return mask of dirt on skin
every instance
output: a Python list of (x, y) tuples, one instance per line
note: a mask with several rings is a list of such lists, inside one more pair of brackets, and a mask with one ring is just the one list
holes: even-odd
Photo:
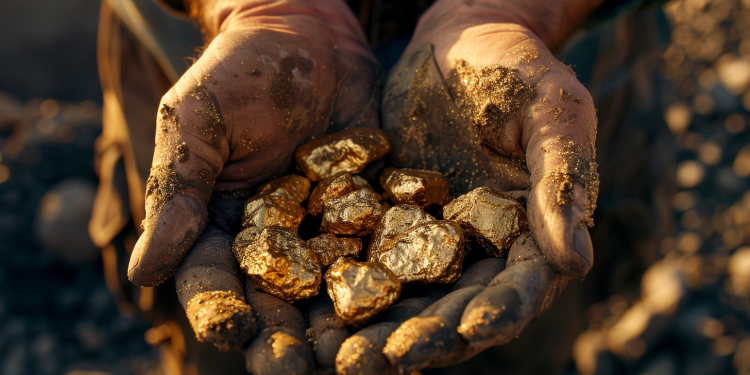
[[(512, 120), (523, 106), (536, 96), (536, 86), (527, 83), (517, 75), (518, 70), (511, 67), (496, 65), (477, 68), (469, 65), (465, 60), (457, 60), (455, 69), (449, 73), (446, 83), (456, 103), (467, 120), (479, 134), (485, 147), (502, 154), (503, 150), (497, 149), (497, 145), (501, 143), (497, 138), (505, 134), (504, 128), (508, 122)], [(527, 62), (533, 60), (535, 56), (524, 54), (520, 61)]]
[(197, 294), (187, 304), (186, 314), (199, 342), (209, 342), (215, 344), (221, 351), (239, 350), (245, 342), (253, 336), (254, 318), (251, 308), (239, 297), (235, 293), (226, 291), (212, 291)]
[(599, 183), (598, 165), (596, 161), (596, 151), (593, 144), (578, 145), (565, 136), (558, 136), (555, 141), (561, 150), (559, 154), (562, 158), (560, 164), (546, 174), (545, 178), (549, 185), (556, 189), (556, 199), (555, 203), (559, 206), (564, 206), (571, 202), (574, 184), (578, 184), (584, 189), (586, 196), (584, 207), (586, 214), (585, 224), (590, 227), (594, 225), (592, 216), (596, 205), (596, 199), (598, 195)]

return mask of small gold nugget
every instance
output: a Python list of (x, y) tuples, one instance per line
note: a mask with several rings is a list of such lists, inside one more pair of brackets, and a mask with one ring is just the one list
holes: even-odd
[(348, 172), (354, 174), (361, 172), (366, 165), (386, 155), (390, 150), (390, 145), (385, 134), (382, 130), (374, 128), (352, 128), (322, 136), (298, 148), (295, 153), (295, 158), (299, 169), (312, 181), (318, 181), (335, 175), (341, 172)]
[(211, 291), (196, 294), (187, 304), (186, 313), (198, 341), (212, 343), (222, 351), (240, 350), (243, 344), (255, 334), (255, 319), (251, 307), (244, 303), (244, 298), (228, 291)]
[(299, 226), (304, 218), (305, 211), (298, 203), (283, 195), (275, 196), (257, 195), (245, 202), (242, 223), (242, 227), (247, 228), (251, 226), (255, 226), (261, 229), (272, 226), (281, 226), (286, 228), (296, 234)]
[(321, 225), (321, 231), (339, 235), (347, 235), (364, 236), (372, 233), (377, 222), (384, 212), (383, 206), (379, 203), (377, 194), (368, 189), (360, 189), (338, 198), (328, 200), (325, 205), (323, 217)]
[(381, 264), (370, 262), (358, 262), (350, 258), (338, 258), (325, 275), (329, 295), (334, 303), (336, 313), (348, 325), (361, 325), (375, 315), (385, 310), (398, 299), (401, 288), (398, 278), (388, 268)]
[(317, 295), (321, 281), (321, 267), (315, 254), (303, 240), (285, 228), (277, 226), (264, 228), (251, 242), (238, 236), (233, 246), (234, 253), (239, 255), (240, 267), (250, 279), (257, 288), (282, 299), (288, 302), (304, 299)]
[(272, 180), (258, 188), (256, 195), (275, 196), (284, 196), (299, 204), (306, 200), (309, 194), (311, 184), (310, 180), (302, 176), (296, 175), (288, 175), (283, 177)]
[(426, 208), (444, 205), (450, 199), (448, 180), (441, 174), (437, 172), (423, 170), (405, 169), (391, 171), (386, 179), (383, 187), (390, 198), (395, 204), (411, 204)]
[(343, 172), (323, 180), (314, 188), (310, 196), (307, 208), (307, 212), (314, 216), (319, 216), (322, 212), (327, 201), (331, 199), (338, 198), (351, 192), (363, 188), (371, 188), (365, 180), (358, 176), (351, 176), (349, 173)]
[(413, 283), (453, 283), (460, 277), (462, 263), (466, 252), (463, 234), (458, 224), (448, 221), (430, 221), (415, 226), (387, 241), (384, 241), (380, 247), (368, 249), (368, 261), (380, 262), (394, 272), (402, 284)]
[(359, 238), (341, 238), (328, 233), (325, 233), (306, 241), (314, 253), (315, 252), (322, 267), (327, 267), (334, 263), (338, 258), (345, 257), (351, 257), (356, 258), (362, 250), (362, 240)]
[(526, 213), (523, 207), (515, 200), (490, 187), (479, 187), (464, 195), (457, 198), (443, 208), (444, 219), (456, 221), (462, 228), (466, 236), (474, 241), (484, 248), (487, 254), (494, 257), (503, 257), (517, 236), (528, 230), (528, 223)]

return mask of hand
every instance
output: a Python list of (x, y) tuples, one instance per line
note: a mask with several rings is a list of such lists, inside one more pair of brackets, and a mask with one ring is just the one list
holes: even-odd
[[(530, 235), (519, 238), (510, 251), (508, 269), (498, 274), (486, 287), (457, 290), (400, 326), (381, 347), (389, 362), (405, 373), (430, 366), (442, 366), (459, 362), (490, 346), (505, 343), (518, 335), (528, 323), (548, 309), (570, 278), (584, 276), (593, 265), (593, 251), (588, 231), (598, 191), (595, 155), (596, 115), (591, 97), (569, 68), (555, 59), (549, 50), (584, 17), (589, 5), (574, 1), (487, 2), (477, 1), (470, 3), (445, 0), (438, 2), (421, 18), (413, 39), (387, 81), (383, 105), (383, 122), (392, 144), (391, 163), (400, 167), (435, 169), (447, 174), (455, 194), (464, 193), (476, 187), (488, 185), (504, 191), (526, 190)], [(568, 17), (575, 8), (579, 17)]]
[[(286, 172), (291, 165), (294, 149), (314, 136), (352, 126), (374, 127), (379, 125), (380, 67), (370, 52), (358, 23), (343, 1), (333, 0), (314, 1), (194, 0), (208, 41), (204, 52), (161, 101), (157, 121), (156, 147), (150, 176), (147, 183), (146, 212), (142, 234), (131, 256), (128, 275), (133, 283), (144, 286), (157, 285), (173, 275), (181, 267), (177, 276), (178, 294), (199, 336), (223, 349), (242, 348), (248, 361), (248, 370), (255, 374), (310, 373), (315, 369), (312, 351), (305, 335), (306, 324), (302, 313), (293, 306), (265, 293), (255, 291), (239, 274), (231, 250), (231, 244), (237, 229), (231, 218), (239, 219), (242, 200), (209, 200), (215, 192), (245, 190)], [(219, 299), (194, 299), (196, 304), (205, 303), (206, 309), (191, 310), (190, 301), (199, 294)]]
[(379, 82), (379, 66), (369, 51), (361, 29), (344, 2), (335, 0), (306, 1), (203, 0), (201, 19), (210, 43), (197, 61), (162, 99), (157, 120), (156, 148), (150, 176), (147, 183), (146, 218), (142, 225), (144, 230), (131, 256), (128, 275), (135, 284), (149, 286), (159, 284), (173, 274), (208, 222), (207, 204), (213, 191), (232, 191), (250, 188), (289, 169), (295, 148), (313, 136), (351, 126), (378, 126)]

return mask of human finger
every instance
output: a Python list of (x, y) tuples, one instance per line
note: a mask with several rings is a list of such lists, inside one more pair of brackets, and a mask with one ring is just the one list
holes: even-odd
[(254, 309), (259, 325), (259, 331), (257, 335), (243, 351), (246, 359), (247, 369), (250, 373), (257, 375), (277, 375), (296, 374), (301, 375), (314, 373), (315, 367), (312, 350), (305, 335), (306, 322), (300, 311), (290, 304), (268, 294), (255, 290), (248, 280), (245, 285), (246, 302)]
[(527, 211), (531, 233), (542, 252), (557, 271), (573, 277), (583, 277), (593, 265), (594, 253), (587, 227), (594, 225), (592, 217), (598, 193), (599, 181), (597, 169), (595, 143), (597, 121), (592, 99), (588, 92), (577, 80), (569, 69), (558, 68), (536, 84), (537, 97), (528, 105), (524, 122), (523, 142), (525, 142), (526, 162), (531, 175), (531, 190), (528, 198)]
[(505, 269), (505, 260), (498, 258), (488, 258), (480, 261), (472, 265), (462, 272), (462, 276), (454, 286), (452, 292), (431, 305), (417, 316), (406, 321), (389, 337), (383, 351), (391, 363), (396, 365), (401, 373), (405, 374), (427, 367), (438, 367), (460, 362), (476, 353), (476, 349), (470, 347), (467, 342), (457, 331), (464, 309), (474, 296), (481, 292), (492, 279)]
[(549, 309), (567, 284), (569, 277), (556, 272), (547, 262), (530, 234), (526, 233), (520, 236), (510, 249), (507, 269), (495, 276), (486, 289), (476, 295), (464, 309), (457, 332), (466, 340), (472, 348), (481, 350), (491, 346), (503, 344), (518, 336), (529, 323)]
[(307, 332), (308, 338), (311, 340), (318, 373), (321, 374), (331, 374), (335, 372), (335, 368), (336, 356), (342, 344), (351, 334), (350, 330), (345, 326), (343, 321), (337, 316), (332, 300), (326, 295), (322, 295), (315, 300), (308, 309), (306, 315), (308, 319), (309, 325)]
[(398, 373), (396, 368), (391, 364), (383, 352), (386, 341), (393, 331), (404, 321), (416, 315), (438, 299), (440, 295), (431, 295), (420, 297), (408, 298), (391, 307), (386, 314), (384, 321), (374, 324), (355, 333), (342, 344), (336, 357), (336, 373), (343, 375), (394, 375)]
[(157, 118), (156, 147), (150, 175), (146, 184), (146, 217), (142, 224), (143, 231), (132, 253), (128, 269), (128, 276), (133, 283), (144, 286), (152, 286), (161, 283), (173, 274), (208, 222), (207, 205), (211, 196), (216, 178), (221, 171), (229, 153), (225, 124), (214, 94), (204, 86), (185, 83), (188, 78), (183, 78), (162, 100)]
[(245, 293), (231, 249), (233, 237), (210, 224), (200, 237), (176, 273), (175, 279), (179, 301), (185, 309), (191, 326), (199, 342), (210, 342), (223, 351), (238, 350), (256, 334), (257, 326), (253, 311), (245, 302)]

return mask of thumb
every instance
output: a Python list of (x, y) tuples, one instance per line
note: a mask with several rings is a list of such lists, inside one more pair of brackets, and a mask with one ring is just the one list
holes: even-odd
[(224, 121), (217, 101), (207, 87), (186, 75), (163, 99), (158, 112), (156, 143), (154, 158), (146, 189), (146, 218), (142, 224), (144, 230), (131, 255), (127, 276), (133, 283), (143, 286), (153, 286), (159, 284), (173, 275), (192, 246), (207, 224), (208, 220), (207, 205), (214, 187), (215, 181), (228, 157), (229, 149)]
[(532, 104), (527, 114), (525, 129), (529, 130), (526, 147), (527, 164), (531, 173), (532, 188), (528, 200), (528, 211), (529, 225), (534, 238), (545, 256), (558, 271), (571, 277), (583, 277), (593, 265), (593, 248), (587, 227), (593, 225), (592, 216), (598, 192), (599, 183), (594, 142), (596, 135), (596, 115), (592, 100), (586, 89), (566, 70), (561, 69), (537, 86), (537, 104)]

